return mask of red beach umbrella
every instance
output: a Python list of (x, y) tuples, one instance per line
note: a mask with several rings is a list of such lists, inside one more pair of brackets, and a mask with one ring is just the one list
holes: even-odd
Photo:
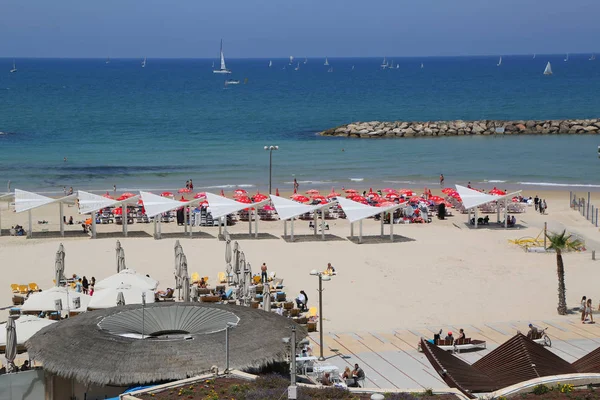
[(400, 197), (401, 196), (397, 193), (391, 193), (391, 192), (387, 194), (386, 193), (385, 198), (390, 199), (395, 199)]
[(122, 195), (123, 196), (119, 196), (116, 200), (118, 201), (122, 201), (127, 199), (129, 197), (126, 197)]
[(378, 206), (381, 207), (386, 207), (395, 206), (396, 204), (396, 203), (388, 201), (383, 201), (385, 202), (378, 203)]
[(332, 187), (332, 189), (330, 193), (330, 195), (339, 196), (342, 194), (335, 192), (334, 187)]
[(113, 198), (107, 191), (103, 196), (105, 198), (111, 199), (114, 200), (114, 196)]
[(187, 188), (182, 188), (178, 190), (178, 193), (191, 193), (192, 191), (191, 189)]
[(347, 189), (346, 188), (345, 193), (358, 193), (357, 190), (353, 189)]
[(206, 193), (204, 192), (199, 192), (194, 195), (194, 199), (197, 199), (206, 197)]
[(315, 189), (311, 189), (304, 192), (307, 194), (313, 195), (315, 194), (319, 194), (319, 191)]
[(128, 198), (136, 196), (135, 195), (135, 194), (128, 192), (124, 193), (120, 196), (123, 197)]
[(186, 202), (189, 200), (187, 200), (182, 196), (180, 200), (178, 201), (182, 202)]
[(268, 199), (268, 196), (265, 195), (260, 193), (257, 193), (254, 197), (254, 201), (257, 202), (259, 202)]
[(410, 189), (401, 189), (397, 192), (406, 196), (412, 196), (414, 195), (414, 191)]
[(112, 210), (112, 214), (115, 215), (122, 215), (122, 208), (118, 207), (120, 208), (116, 208)]
[(276, 188), (276, 196), (280, 196), (278, 188)]
[(199, 207), (204, 207), (204, 208), (209, 206), (209, 203), (207, 201), (203, 201), (203, 202), (199, 204)]
[(339, 197), (340, 195), (339, 193), (335, 193), (333, 192), (329, 194), (325, 197), (328, 198), (330, 199), (331, 198)]
[(270, 205), (266, 205), (262, 208), (266, 211), (273, 211), (276, 209), (272, 206)]
[(449, 188), (443, 188), (441, 191), (442, 193), (447, 194), (451, 193), (455, 191), (455, 189)]
[(303, 203), (309, 201), (310, 199), (305, 196), (299, 194), (295, 194), (297, 195), (292, 196), (292, 200)]
[(417, 202), (424, 201), (424, 199), (422, 197), (414, 196), (409, 199), (409, 202)]
[(438, 196), (432, 196), (428, 198), (430, 199), (429, 200), (434, 202), (435, 204), (439, 204), (445, 201), (442, 197)]
[(391, 193), (396, 193), (398, 192), (394, 189), (390, 188), (386, 188), (382, 190), (382, 192)]
[(325, 196), (318, 194), (316, 194), (310, 197), (314, 200), (325, 200), (326, 198)]
[(242, 195), (247, 194), (247, 191), (243, 189), (237, 188), (239, 189), (234, 190), (234, 193), (235, 195), (242, 194)]
[(237, 201), (241, 203), (247, 204), (251, 204), (252, 202), (252, 200), (250, 198), (246, 196), (247, 197), (239, 197), (235, 199)]
[(363, 196), (357, 195), (351, 197), (351, 200), (358, 202), (366, 202), (366, 200)]
[(322, 200), (321, 200), (320, 204), (323, 205), (330, 203), (325, 199), (324, 199)]
[(169, 192), (168, 191), (161, 193), (161, 196), (164, 197), (172, 197), (174, 196), (172, 192)]
[(143, 200), (140, 198), (137, 203), (139, 205), (143, 205)]

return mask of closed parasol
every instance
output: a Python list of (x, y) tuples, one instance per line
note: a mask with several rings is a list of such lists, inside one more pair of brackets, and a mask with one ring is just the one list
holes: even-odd
[(117, 295), (116, 305), (119, 306), (124, 306), (125, 304), (125, 300), (124, 295), (122, 291), (119, 291)]
[(10, 315), (7, 322), (6, 327), (6, 346), (5, 355), (8, 365), (8, 372), (13, 372), (15, 369), (14, 361), (16, 357), (17, 353), (17, 336), (15, 324), (15, 320), (19, 316)]
[(263, 310), (269, 312), (271, 311), (271, 304), (270, 287), (268, 283), (265, 283), (263, 290)]
[(64, 276), (64, 272), (65, 264), (64, 266), (65, 255), (64, 248), (62, 244), (63, 243), (61, 243), (55, 257), (55, 286), (60, 286), (60, 282), (63, 280)]

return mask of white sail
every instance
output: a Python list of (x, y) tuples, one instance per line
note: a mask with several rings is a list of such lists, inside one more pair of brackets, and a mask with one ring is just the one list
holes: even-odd
[(13, 61), (13, 68), (9, 71), (12, 73), (16, 72), (17, 71), (16, 66), (16, 64), (14, 60)]
[(295, 57), (291, 56), (289, 58), (289, 65), (292, 65), (294, 58)]
[(297, 72), (300, 68), (300, 63), (298, 62), (296, 67), (295, 69)]
[(550, 62), (548, 62), (543, 73), (545, 75), (552, 75), (552, 71)]
[(592, 54), (590, 58), (588, 59), (591, 61), (595, 60), (596, 59), (595, 54)]
[(500, 57), (499, 60), (498, 64), (497, 65), (497, 66), (501, 66), (502, 62), (502, 57)]
[(569, 52), (568, 54), (567, 52), (566, 57), (564, 60), (565, 62), (569, 60)]
[(230, 74), (231, 74), (231, 71), (226, 68), (226, 66), (223, 49), (223, 41), (221, 38), (220, 53), (220, 69), (218, 70), (213, 70), (213, 73)]
[(399, 64), (396, 64), (396, 69), (399, 69)]
[(356, 69), (355, 68), (354, 64), (351, 69), (352, 70)]
[(536, 58), (536, 54), (534, 52), (533, 57), (534, 60)]
[(333, 67), (330, 67), (327, 72), (332, 73), (333, 71)]
[(305, 58), (304, 63), (305, 64), (307, 64), (307, 58)]
[(145, 68), (146, 64), (146, 57), (144, 57), (144, 59), (141, 64), (141, 67), (144, 68)]
[(324, 64), (325, 66), (329, 66), (328, 58), (326, 57)]
[(423, 69), (424, 68), (424, 64), (422, 62), (420, 68)]
[(381, 67), (383, 69), (384, 69), (388, 67), (388, 64), (385, 56), (382, 62)]

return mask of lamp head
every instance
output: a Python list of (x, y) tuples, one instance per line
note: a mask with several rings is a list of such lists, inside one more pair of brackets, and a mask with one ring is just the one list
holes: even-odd
[(331, 280), (331, 276), (327, 275), (322, 275), (322, 278), (321, 276), (322, 281), (329, 281)]
[(264, 146), (264, 150), (269, 150), (269, 147), (268, 146)]
[(274, 150), (278, 150), (280, 148), (277, 146), (273, 146)]
[(233, 322), (227, 322), (227, 326), (231, 328), (237, 327), (238, 324)]
[(319, 272), (315, 269), (314, 269), (310, 271), (310, 275), (317, 276), (319, 275)]

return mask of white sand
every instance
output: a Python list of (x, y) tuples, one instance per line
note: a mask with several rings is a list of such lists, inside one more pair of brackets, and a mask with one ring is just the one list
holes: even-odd
[[(240, 245), (256, 272), (264, 261), (284, 281), (289, 298), (294, 298), (302, 288), (309, 294), (309, 305), (318, 305), (317, 278), (309, 275), (311, 268), (324, 269), (328, 261), (334, 265), (339, 275), (324, 284), (325, 330), (332, 332), (355, 331), (382, 331), (422, 325), (466, 324), (518, 320), (557, 318), (557, 287), (555, 254), (527, 254), (519, 247), (508, 243), (508, 239), (539, 235), (545, 221), (555, 230), (563, 226), (592, 240), (598, 238), (598, 230), (574, 211), (568, 209), (568, 193), (544, 192), (542, 196), (547, 199), (549, 216), (541, 216), (531, 208), (516, 219), (527, 227), (519, 230), (469, 229), (465, 224), (467, 216), (458, 214), (444, 222), (434, 219), (433, 223), (424, 225), (396, 225), (394, 232), (412, 240), (407, 242), (358, 245), (347, 241), (287, 243), (280, 238), (283, 232), (283, 222), (260, 222), (259, 231), (274, 234), (278, 239), (240, 240)], [(1, 237), (0, 242), (3, 282), (0, 286), (0, 305), (9, 306), (11, 297), (9, 283), (37, 282), (43, 289), (52, 285), (55, 252), (62, 241), (66, 251), (66, 274), (75, 273), (101, 279), (115, 272), (115, 239), (27, 239), (23, 237)], [(160, 287), (173, 286), (173, 246), (176, 239), (121, 238), (128, 266), (161, 281)], [(599, 294), (594, 293), (600, 274), (600, 265), (591, 260), (590, 252), (565, 254), (568, 305), (576, 305), (583, 294), (597, 301)], [(218, 272), (225, 270), (224, 255), (225, 243), (215, 239), (184, 239), (179, 239), (187, 256), (190, 271), (209, 276), (214, 284)], [(49, 229), (58, 231), (58, 205), (34, 211), (34, 221), (45, 219), (50, 221)], [(2, 225), (5, 229), (16, 222), (26, 227), (27, 215), (8, 211), (2, 203)], [(329, 220), (330, 233), (344, 238), (350, 234), (347, 220)], [(369, 220), (364, 222), (364, 235), (378, 235), (379, 222)], [(308, 222), (296, 223), (295, 234), (309, 234)], [(134, 224), (129, 231), (143, 229), (151, 233), (152, 224)], [(229, 230), (247, 234), (247, 224), (241, 223)], [(174, 224), (163, 224), (163, 232), (184, 230)], [(99, 230), (118, 230), (120, 226), (99, 226)], [(217, 228), (200, 228), (216, 237)], [(74, 208), (69, 208), (65, 215), (74, 215)], [(589, 241), (589, 247), (595, 248), (596, 242)], [(34, 223), (34, 231), (43, 227)]]

